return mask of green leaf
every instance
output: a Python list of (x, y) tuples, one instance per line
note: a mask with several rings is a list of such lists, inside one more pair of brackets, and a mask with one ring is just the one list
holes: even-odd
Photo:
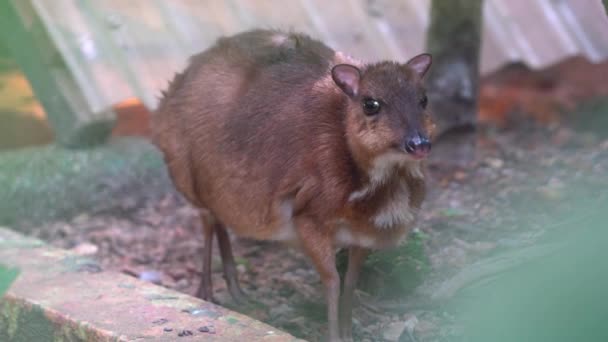
[(10, 269), (0, 265), (0, 295), (1, 297), (10, 286), (17, 277), (19, 273), (20, 272), (16, 269)]

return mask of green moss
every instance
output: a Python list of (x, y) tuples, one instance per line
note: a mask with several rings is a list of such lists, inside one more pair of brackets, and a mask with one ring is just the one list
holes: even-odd
[(240, 321), (237, 318), (231, 317), (230, 316), (226, 318), (226, 321), (230, 324), (232, 325), (237, 323)]
[(17, 329), (18, 323), (17, 323), (20, 312), (19, 307), (11, 302), (4, 301), (0, 303), (2, 304), (2, 308), (0, 312), (0, 337), (10, 339), (14, 336)]
[(129, 190), (139, 189), (140, 194), (144, 190), (160, 183), (170, 186), (160, 154), (147, 142), (137, 139), (124, 139), (111, 142), (100, 147), (83, 150), (70, 150), (55, 146), (24, 149), (0, 153), (0, 220), (0, 225), (15, 225), (22, 221), (39, 222), (50, 219), (61, 218), (68, 218), (83, 211), (94, 209), (100, 210), (117, 204), (116, 200), (130, 194)]
[(35, 305), (25, 308), (18, 307), (19, 305), (5, 301), (2, 310), (2, 315), (0, 318), (0, 341), (26, 342), (35, 341), (47, 341), (49, 337), (54, 335), (54, 325), (46, 316), (43, 311), (39, 306)]

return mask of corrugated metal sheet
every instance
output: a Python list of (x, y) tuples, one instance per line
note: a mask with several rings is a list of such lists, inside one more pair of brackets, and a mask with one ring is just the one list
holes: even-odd
[[(100, 111), (128, 97), (137, 96), (151, 108), (156, 108), (158, 95), (175, 72), (184, 68), (188, 56), (211, 45), (217, 37), (256, 27), (291, 29), (305, 32), (326, 42), (334, 48), (366, 60), (390, 59), (403, 60), (424, 50), (425, 32), (428, 25), (430, 0), (345, 0), (335, 1), (313, 0), (97, 0), (31, 0), (62, 52), (93, 111)], [(608, 57), (608, 21), (599, 0), (485, 0), (484, 11), (484, 27), (482, 49), (482, 72), (487, 73), (510, 61), (522, 61), (534, 68), (544, 67), (571, 55), (584, 55), (594, 62)]]

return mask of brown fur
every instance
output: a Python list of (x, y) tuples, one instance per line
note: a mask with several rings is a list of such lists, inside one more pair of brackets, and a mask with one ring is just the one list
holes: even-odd
[[(194, 205), (205, 209), (237, 235), (258, 239), (296, 240), (310, 254), (328, 289), (333, 288), (336, 274), (326, 262), (337, 245), (336, 236), (340, 230), (343, 237), (360, 234), (373, 243), (365, 247), (381, 248), (392, 245), (407, 233), (413, 223), (391, 225), (391, 215), (387, 216), (387, 226), (379, 227), (373, 224), (374, 218), (399, 197), (404, 210), (418, 211), (425, 192), (420, 162), (410, 158), (397, 148), (408, 134), (416, 130), (431, 135), (432, 123), (418, 102), (423, 91), (419, 75), (406, 65), (389, 62), (367, 65), (338, 54), (321, 43), (301, 34), (264, 30), (256, 30), (221, 39), (210, 49), (193, 57), (187, 69), (176, 76), (162, 100), (152, 123), (153, 139), (163, 153), (175, 185)], [(361, 96), (372, 96), (386, 102), (385, 113), (369, 119), (362, 111), (359, 98), (349, 98), (332, 81), (330, 68), (341, 63), (353, 64), (361, 70)], [(395, 161), (379, 163), (380, 157), (393, 153)]]

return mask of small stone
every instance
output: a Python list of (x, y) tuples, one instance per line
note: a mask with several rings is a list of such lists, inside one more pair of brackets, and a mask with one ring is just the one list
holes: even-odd
[(405, 327), (404, 325), (405, 330), (408, 334), (413, 335), (415, 329), (419, 322), (416, 316), (413, 316), (411, 317), (405, 321)]
[(174, 288), (180, 290), (182, 290), (187, 288), (190, 286), (190, 282), (187, 278), (183, 278), (181, 279), (175, 283)]
[(410, 317), (406, 319), (403, 323), (403, 328), (398, 337), (396, 341), (401, 342), (416, 342), (417, 340), (415, 336), (414, 335), (414, 331), (416, 327), (418, 324), (418, 320), (416, 316), (410, 316)]
[(285, 304), (281, 304), (277, 306), (271, 308), (269, 313), (271, 317), (279, 317), (283, 316), (289, 312), (291, 310), (289, 306)]
[(496, 243), (490, 242), (485, 242), (479, 241), (474, 243), (472, 243), (470, 248), (475, 252), (482, 253), (484, 253), (492, 250), (496, 248)]
[(427, 336), (437, 329), (438, 327), (434, 324), (429, 321), (421, 320), (423, 321), (419, 321), (415, 328), (415, 332), (417, 336), (418, 337), (422, 337)]
[(136, 207), (138, 202), (137, 201), (135, 198), (125, 198), (120, 205), (121, 209), (126, 211), (134, 209)]
[(547, 186), (542, 186), (544, 187), (539, 187), (537, 190), (540, 194), (543, 197), (548, 200), (556, 201), (562, 199), (563, 197), (563, 193), (560, 188)]
[(90, 243), (81, 243), (74, 247), (72, 250), (75, 254), (83, 256), (93, 255), (97, 253), (98, 251), (98, 246), (95, 245)]
[(178, 335), (180, 337), (188, 336), (192, 336), (193, 335), (192, 331), (188, 330), (183, 330), (179, 332)]
[(92, 261), (90, 262), (86, 262), (80, 265), (76, 268), (76, 271), (79, 272), (98, 273), (103, 271), (103, 270), (100, 265)]
[(504, 163), (504, 161), (500, 159), (496, 158), (486, 158), (485, 161), (485, 163), (489, 166), (494, 169), (499, 169), (503, 167)]
[(166, 327), (162, 330), (165, 332), (169, 332), (173, 331), (173, 329), (169, 327)]
[(406, 326), (406, 322), (401, 321), (403, 322), (395, 322), (391, 323), (384, 329), (383, 338), (388, 341), (395, 342), (397, 342), (399, 339)]
[(148, 271), (144, 271), (139, 274), (139, 279), (145, 281), (153, 283), (158, 285), (162, 284), (161, 279), (162, 276), (160, 272), (154, 270), (150, 270)]
[(89, 216), (86, 214), (80, 214), (72, 220), (73, 223), (77, 225), (80, 225), (85, 223), (90, 220)]
[(462, 181), (466, 179), (468, 175), (466, 172), (460, 171), (456, 171), (453, 176), (456, 181)]
[(152, 322), (152, 324), (159, 325), (160, 325), (164, 324), (168, 322), (168, 320), (164, 318), (160, 318), (162, 319), (158, 319)]
[(567, 144), (571, 142), (575, 134), (572, 130), (565, 128), (561, 128), (557, 130), (557, 132), (552, 136), (551, 141), (552, 143), (558, 146), (562, 146)]
[(207, 333), (211, 331), (210, 330), (209, 327), (205, 326), (203, 326), (199, 328), (198, 331), (203, 333)]

